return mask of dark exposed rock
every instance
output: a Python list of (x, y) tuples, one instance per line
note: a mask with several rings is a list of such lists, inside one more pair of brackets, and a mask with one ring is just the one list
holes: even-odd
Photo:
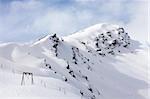
[(84, 94), (80, 89), (80, 93), (83, 97)]
[(92, 88), (88, 88), (88, 89), (92, 94), (93, 92)]

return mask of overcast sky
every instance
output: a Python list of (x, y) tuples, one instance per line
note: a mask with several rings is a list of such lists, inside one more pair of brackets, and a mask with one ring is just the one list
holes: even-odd
[(0, 41), (5, 42), (11, 41), (12, 42), (25, 42), (30, 41), (45, 35), (48, 34), (56, 33), (62, 36), (68, 35), (73, 33), (81, 29), (85, 28), (89, 26), (103, 22), (108, 23), (118, 24), (124, 27), (134, 39), (137, 39), (143, 42), (147, 42), (145, 41), (148, 40), (148, 1), (146, 0), (0, 0)]

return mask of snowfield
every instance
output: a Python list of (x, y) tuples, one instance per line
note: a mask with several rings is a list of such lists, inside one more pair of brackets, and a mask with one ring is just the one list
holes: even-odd
[(121, 27), (117, 25), (108, 24), (102, 23), (104, 24), (98, 24), (90, 27), (68, 36), (64, 37), (58, 37), (56, 34), (48, 35), (31, 43), (19, 44), (21, 43), (1, 43), (0, 46), (0, 95), (1, 99), (7, 99), (11, 98), (18, 99), (83, 99), (149, 99), (148, 94), (150, 82), (150, 77), (148, 73), (148, 68), (150, 68), (148, 65), (148, 45), (144, 46), (138, 41), (133, 40), (129, 33), (128, 33)]

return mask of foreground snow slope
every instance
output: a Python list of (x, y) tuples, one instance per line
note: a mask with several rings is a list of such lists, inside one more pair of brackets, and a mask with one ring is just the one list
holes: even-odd
[[(88, 99), (148, 99), (148, 86), (150, 82), (148, 82), (150, 79), (148, 75), (148, 49), (144, 47), (137, 41), (132, 40), (129, 35), (123, 28), (116, 25), (106, 24), (98, 24), (88, 28), (66, 37), (59, 38), (56, 34), (52, 35), (48, 35), (42, 38), (35, 42), (31, 43), (22, 44), (12, 43), (6, 43), (0, 44), (0, 96), (4, 98), (13, 97), (22, 97), (27, 98), (36, 97), (56, 99), (62, 98), (67, 99), (79, 99), (83, 98)], [(31, 74), (33, 74), (33, 84), (32, 82), (32, 78)], [(23, 79), (23, 71), (25, 74)]]

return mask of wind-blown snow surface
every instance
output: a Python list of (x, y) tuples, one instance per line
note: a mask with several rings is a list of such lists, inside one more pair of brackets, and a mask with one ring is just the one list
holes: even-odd
[[(11, 97), (29, 98), (34, 97), (52, 99), (89, 99), (148, 99), (148, 85), (150, 84), (148, 74), (148, 48), (144, 47), (137, 41), (132, 40), (129, 35), (123, 28), (116, 25), (106, 24), (98, 24), (88, 28), (66, 37), (59, 38), (56, 34), (47, 36), (42, 38), (35, 42), (31, 43), (22, 44), (12, 43), (6, 43), (0, 44), (0, 97), (5, 98)], [(21, 84), (23, 73), (33, 73), (33, 85), (31, 75), (25, 74), (22, 85)]]

